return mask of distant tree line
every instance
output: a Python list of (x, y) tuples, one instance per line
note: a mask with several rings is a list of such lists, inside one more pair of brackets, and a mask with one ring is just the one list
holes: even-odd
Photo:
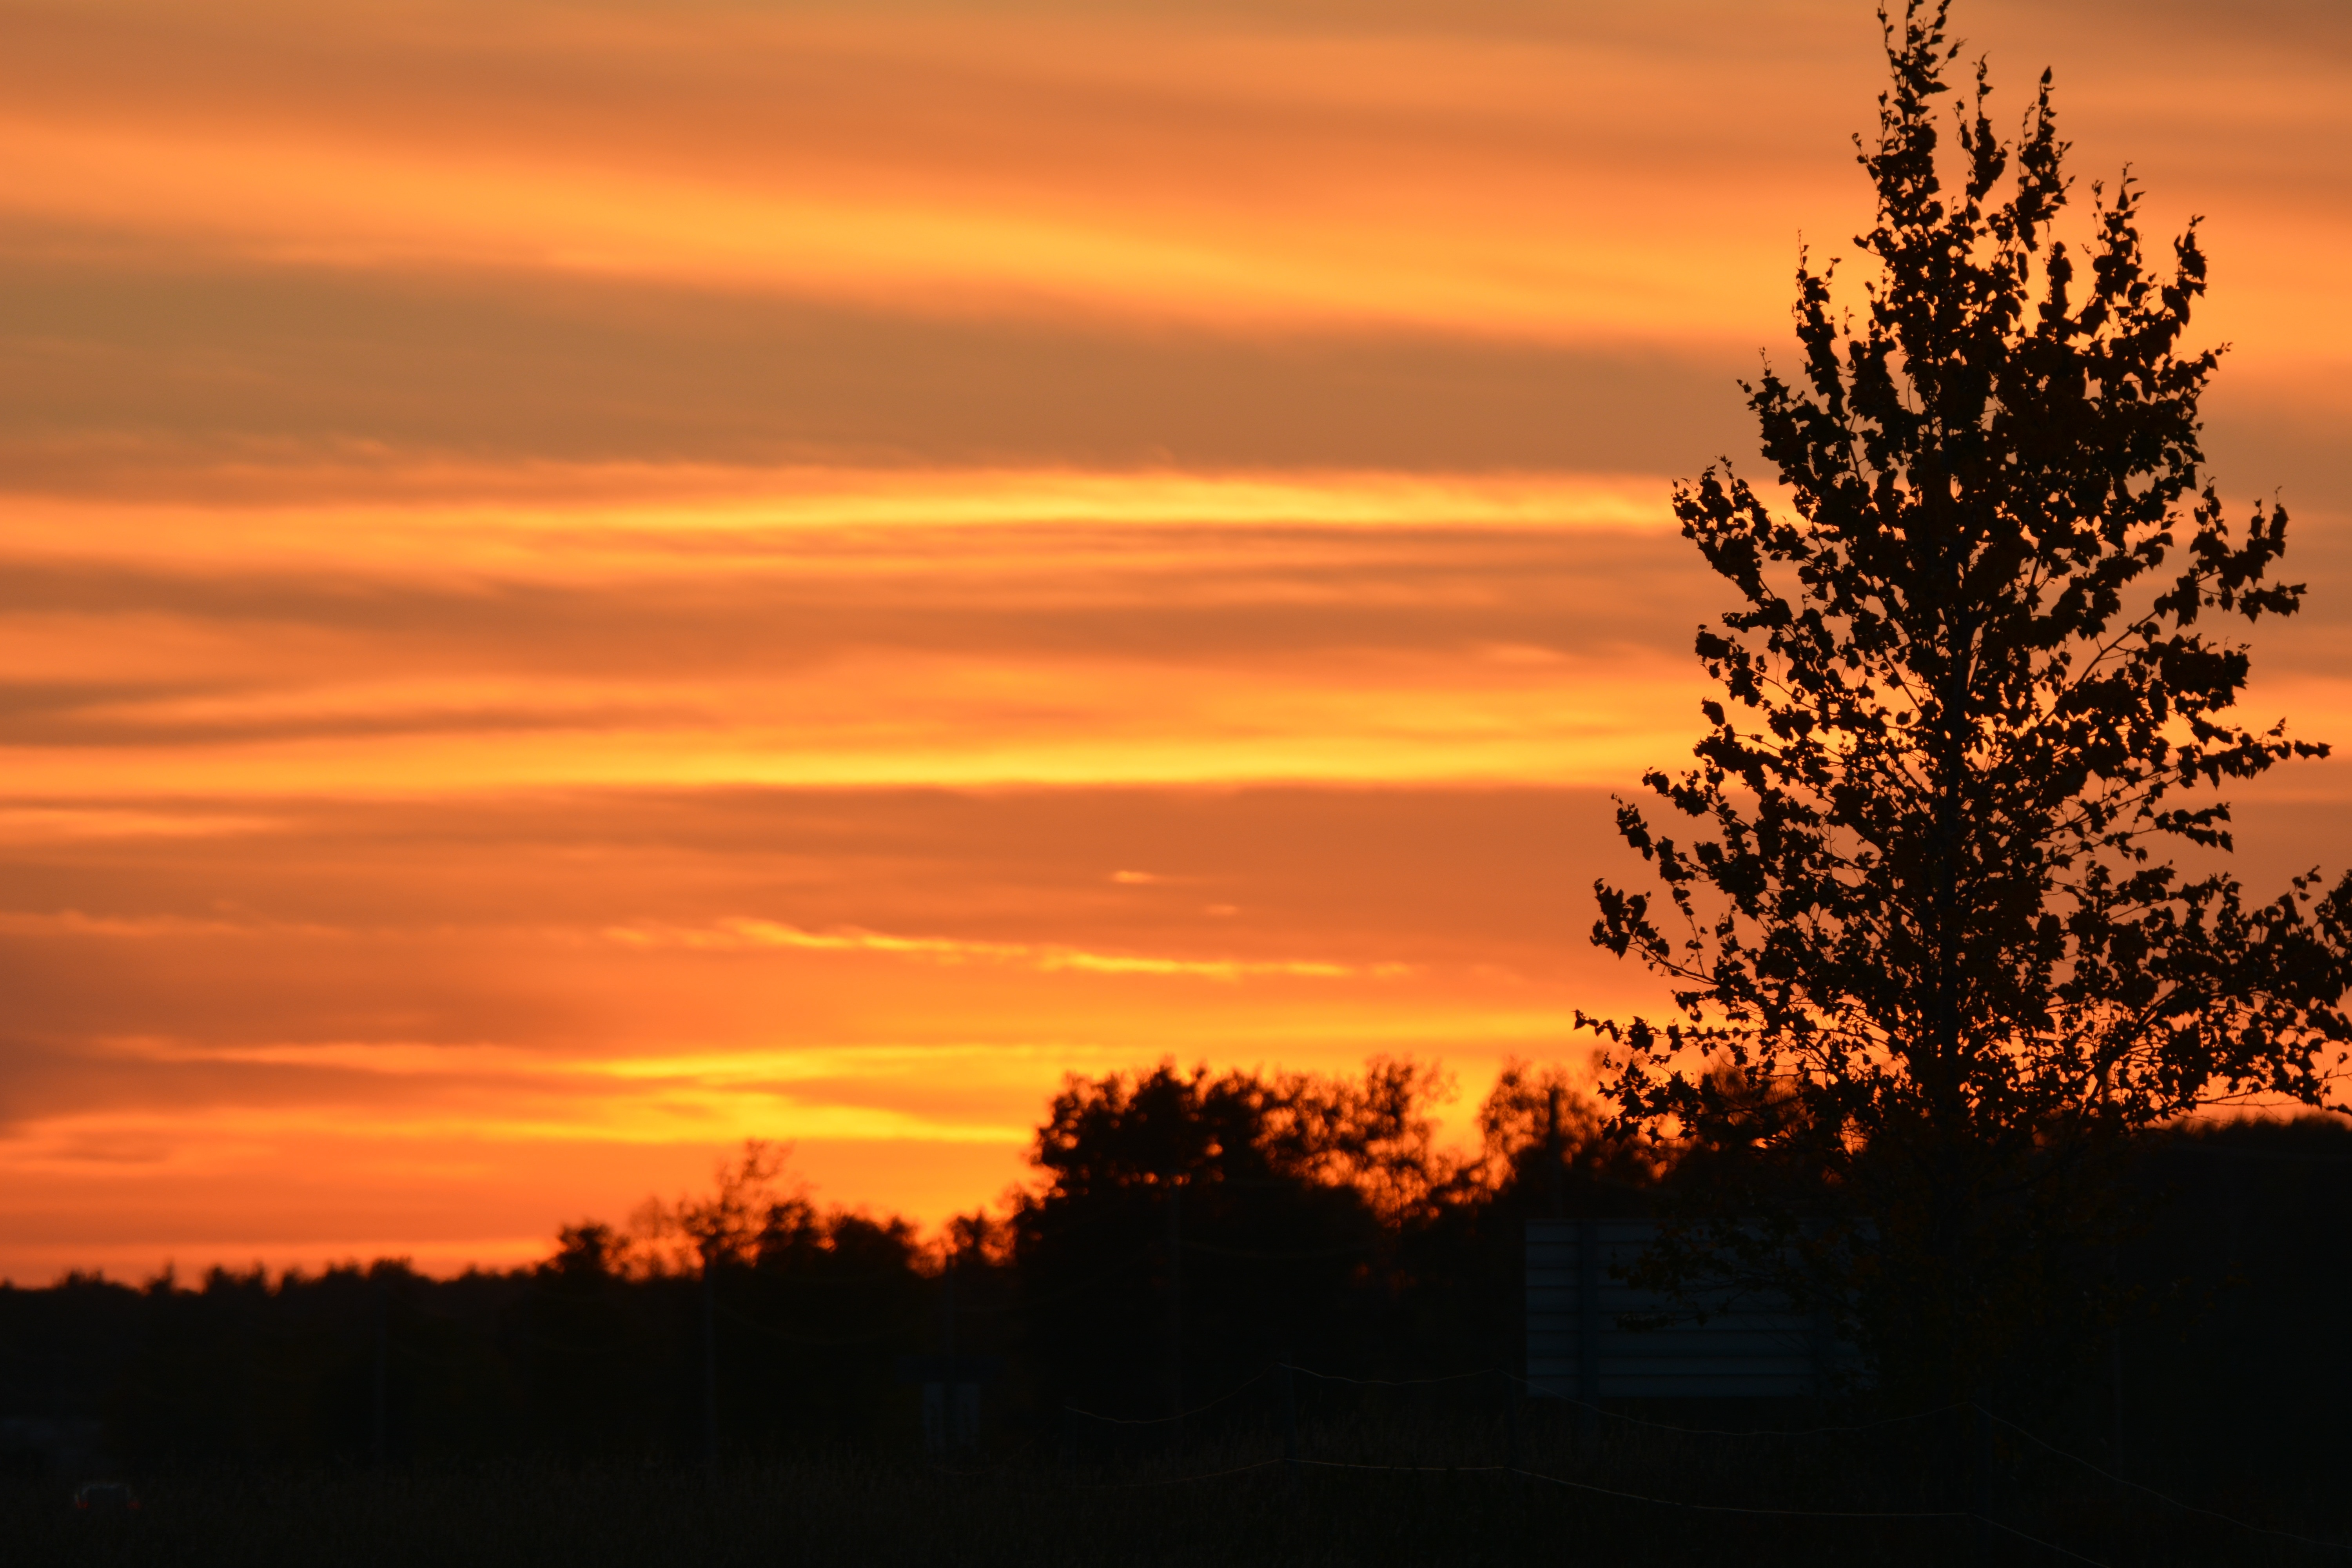
[[(1158, 1068), (1066, 1084), (1035, 1135), (1034, 1186), (1004, 1213), (963, 1215), (927, 1243), (908, 1222), (815, 1205), (770, 1149), (749, 1147), (703, 1194), (645, 1207), (628, 1226), (567, 1226), (540, 1265), (436, 1280), (395, 1260), (271, 1278), (227, 1271), (134, 1286), (76, 1275), (46, 1289), (0, 1289), (0, 1412), (20, 1470), (44, 1464), (38, 1434), (92, 1422), (110, 1458), (136, 1473), (258, 1467), (442, 1467), (513, 1458), (688, 1465), (731, 1464), (823, 1452), (919, 1456), (919, 1391), (902, 1380), (905, 1357), (950, 1351), (1002, 1360), (985, 1395), (988, 1447), (1108, 1460), (1169, 1439), (1165, 1426), (1126, 1426), (1211, 1405), (1283, 1362), (1365, 1378), (1440, 1375), (1519, 1364), (1524, 1223), (1532, 1217), (1648, 1212), (1742, 1190), (1741, 1148), (1694, 1144), (1674, 1162), (1611, 1136), (1601, 1110), (1558, 1068), (1511, 1066), (1479, 1109), (1475, 1155), (1450, 1157), (1431, 1137), (1441, 1074), (1407, 1061), (1374, 1059), (1360, 1077)], [(2352, 1284), (2352, 1133), (2329, 1120), (2229, 1122), (2147, 1134), (2127, 1179), (2144, 1224), (2102, 1267), (2118, 1300), (2126, 1384), (2116, 1390), (2115, 1345), (2084, 1342), (2025, 1398), (2044, 1419), (2081, 1410), (2103, 1432), (2119, 1391), (2150, 1445), (2137, 1462), (2247, 1468), (2270, 1483), (2321, 1463), (2352, 1387), (2325, 1350)], [(1263, 1399), (1227, 1403), (1217, 1420), (1265, 1421)], [(1869, 1408), (1900, 1394), (1857, 1386), (1844, 1402)]]

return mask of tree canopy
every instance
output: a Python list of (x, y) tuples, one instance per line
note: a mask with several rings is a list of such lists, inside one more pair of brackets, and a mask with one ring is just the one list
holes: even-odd
[(2134, 1131), (2249, 1095), (2325, 1105), (2352, 1032), (2339, 1005), (2352, 973), (2352, 877), (2327, 890), (2315, 868), (2267, 901), (2252, 901), (2214, 855), (2233, 847), (2221, 785), (2326, 750), (2241, 710), (2251, 664), (2231, 624), (2294, 614), (2304, 589), (2273, 577), (2287, 539), (2284, 507), (2254, 504), (2235, 527), (2204, 467), (2198, 405), (2220, 355), (2184, 342), (2207, 272), (2194, 222), (2158, 258), (2143, 249), (2139, 191), (2128, 174), (2076, 204), (2045, 74), (2014, 142), (1995, 134), (1984, 64), (1947, 126), (1939, 104), (1960, 53), (1939, 3), (1882, 18), (1891, 75), (1874, 141), (1855, 143), (1876, 195), (1858, 311), (1838, 308), (1838, 260), (1798, 266), (1796, 366), (1744, 383), (1780, 506), (1724, 460), (1674, 494), (1682, 530), (1740, 600), (1695, 647), (1714, 683), (1693, 769), (1645, 775), (1652, 804), (1620, 801), (1618, 831), (1655, 868), (1659, 896), (1600, 884), (1594, 941), (1669, 979), (1677, 1016), (1588, 1023), (1609, 1037), (1620, 1127), (1685, 1148), (1740, 1151), (1754, 1179), (1738, 1201), (1770, 1213), (1842, 1213), (1856, 1220), (1807, 1254), (1813, 1285), (1848, 1306), (1883, 1359), (1935, 1380), (1972, 1380), (2013, 1336), (2045, 1331), (2035, 1312), (2064, 1256), (2100, 1231), (2093, 1169)]

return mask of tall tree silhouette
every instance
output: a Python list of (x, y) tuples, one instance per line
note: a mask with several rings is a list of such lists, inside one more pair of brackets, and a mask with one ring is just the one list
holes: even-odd
[[(2181, 342), (2207, 270), (2193, 222), (2160, 264), (2143, 254), (2134, 182), (2093, 186), (2080, 252), (2053, 237), (2070, 199), (2046, 74), (2015, 144), (1995, 136), (1983, 65), (1958, 114), (1954, 184), (1940, 172), (1937, 100), (1958, 55), (1942, 5), (1909, 5), (1884, 26), (1893, 79), (1860, 163), (1876, 186), (1876, 225), (1856, 241), (1872, 268), (1859, 319), (1834, 307), (1830, 267), (1798, 268), (1799, 371), (1743, 384), (1790, 510), (1778, 512), (1724, 461), (1674, 497), (1684, 531), (1743, 602), (1696, 638), (1698, 658), (1722, 689), (1689, 772), (1646, 775), (1658, 819), (1621, 800), (1618, 830), (1654, 867), (1662, 899), (1601, 884), (1594, 941), (1671, 979), (1679, 1017), (1603, 1022), (1623, 1128), (1738, 1156), (1717, 1208), (1772, 1215), (1806, 1261), (1797, 1283), (1850, 1310), (1890, 1377), (1961, 1392), (2062, 1330), (2087, 1284), (2066, 1271), (2103, 1230), (2101, 1158), (2151, 1124), (2257, 1091), (2321, 1105), (2343, 1058), (2352, 877), (2326, 892), (2314, 870), (2271, 902), (2250, 904), (2231, 875), (2174, 866), (2176, 848), (2231, 849), (2229, 808), (2210, 789), (2326, 750), (2238, 714), (2249, 655), (2214, 619), (2293, 614), (2303, 589), (2273, 581), (2288, 519), (2273, 504), (2233, 529), (2203, 470), (2197, 405), (2218, 357)], [(1866, 1220), (1824, 1230), (1793, 1222), (1806, 1209)]]

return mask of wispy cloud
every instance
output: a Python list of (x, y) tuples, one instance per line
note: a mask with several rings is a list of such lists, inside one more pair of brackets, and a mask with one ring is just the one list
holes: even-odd
[(123, 839), (240, 837), (268, 832), (277, 822), (268, 816), (215, 811), (169, 812), (148, 808), (79, 804), (70, 805), (0, 805), (0, 845)]
[(1223, 982), (1268, 977), (1326, 979), (1399, 977), (1412, 973), (1412, 965), (1397, 963), (1365, 964), (1289, 959), (1184, 958), (1137, 953), (1097, 952), (1065, 945), (900, 935), (860, 930), (811, 931), (766, 920), (733, 917), (694, 927), (637, 924), (608, 928), (604, 935), (616, 943), (635, 948), (671, 946), (700, 951), (755, 951), (769, 949), (883, 954), (943, 963), (1016, 963), (1045, 973), (1192, 977)]

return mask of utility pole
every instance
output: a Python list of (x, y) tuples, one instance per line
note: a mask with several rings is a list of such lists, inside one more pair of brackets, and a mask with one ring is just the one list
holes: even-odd
[(1562, 1088), (1556, 1083), (1549, 1087), (1548, 1096), (1547, 1126), (1544, 1146), (1551, 1212), (1554, 1218), (1567, 1218), (1565, 1143), (1561, 1127)]
[(2122, 1324), (2117, 1323), (2110, 1342), (2111, 1407), (2112, 1434), (2111, 1449), (2111, 1468), (2119, 1481), (2126, 1477), (2125, 1364)]
[(1969, 1409), (1970, 1423), (1970, 1447), (1969, 1466), (1977, 1559), (1979, 1563), (1990, 1563), (1994, 1558), (1991, 1521), (1992, 1495), (1992, 1429), (1990, 1416), (1984, 1407), (1971, 1400)]
[(1524, 1464), (1521, 1426), (1523, 1399), (1517, 1382), (1507, 1372), (1498, 1372), (1497, 1376), (1503, 1398), (1506, 1436), (1506, 1468), (1514, 1472), (1521, 1470)]
[(1172, 1171), (1165, 1177), (1168, 1274), (1167, 1379), (1172, 1448), (1181, 1443), (1181, 1418), (1183, 1411), (1181, 1261), (1181, 1182)]
[(1600, 1436), (1601, 1321), (1600, 1303), (1602, 1272), (1599, 1221), (1587, 1216), (1576, 1221), (1577, 1301), (1577, 1394), (1579, 1402), (1576, 1419), (1580, 1446), (1588, 1460), (1597, 1452)]
[(942, 1355), (953, 1355), (956, 1351), (956, 1281), (957, 1250), (951, 1234), (946, 1246), (942, 1276), (942, 1298), (940, 1335), (940, 1349)]
[(715, 1479), (719, 1461), (718, 1398), (716, 1361), (715, 1250), (706, 1246), (702, 1257), (701, 1297), (703, 1340), (703, 1432), (707, 1472)]
[(1282, 1354), (1279, 1369), (1280, 1376), (1278, 1386), (1283, 1438), (1283, 1457), (1292, 1487), (1296, 1488), (1299, 1456), (1293, 1370), (1290, 1352), (1286, 1348)]
[(387, 1458), (388, 1346), (388, 1282), (383, 1276), (380, 1264), (373, 1292), (373, 1348), (371, 1455), (374, 1469), (383, 1471)]

